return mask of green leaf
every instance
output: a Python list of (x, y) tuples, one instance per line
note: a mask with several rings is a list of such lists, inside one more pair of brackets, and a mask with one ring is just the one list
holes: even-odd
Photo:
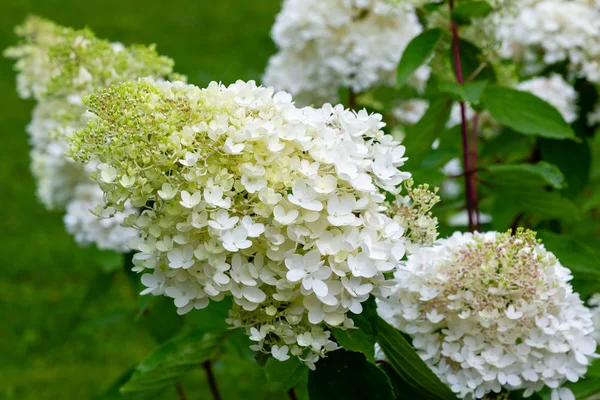
[(173, 339), (154, 349), (136, 368), (130, 379), (121, 389), (122, 393), (153, 390), (174, 384), (185, 373), (213, 357), (218, 352), (219, 348), (227, 336), (229, 332), (193, 332), (184, 336)]
[(183, 318), (177, 314), (176, 309), (173, 303), (173, 299), (165, 296), (151, 296), (144, 309), (138, 321), (150, 334), (159, 344), (173, 337), (181, 328), (183, 324)]
[(491, 5), (484, 1), (470, 1), (466, 2), (461, 2), (456, 6), (452, 12), (452, 16), (453, 20), (460, 24), (467, 24), (474, 18), (482, 18), (488, 15), (493, 9)]
[[(480, 157), (492, 160), (497, 163), (499, 162), (504, 163), (518, 162), (530, 156), (534, 147), (534, 142), (537, 138), (532, 136), (528, 136), (520, 134), (506, 127), (502, 133), (484, 142), (480, 153)], [(559, 143), (565, 143), (563, 140)]]
[(431, 55), (435, 49), (443, 34), (442, 30), (437, 28), (424, 31), (410, 42), (403, 53), (397, 69), (397, 86), (400, 87), (404, 85), (408, 79)]
[[(459, 42), (459, 50), (462, 74), (465, 80), (475, 79), (486, 80), (489, 82), (496, 82), (496, 74), (494, 69), (485, 56), (477, 46), (468, 41), (460, 39)], [(453, 70), (455, 69), (455, 61), (452, 52), (452, 48), (449, 48), (450, 53), (449, 55)]]
[(305, 374), (307, 374), (308, 370), (307, 366), (299, 361), (298, 357), (293, 357), (283, 362), (277, 360), (272, 357), (269, 357), (264, 367), (264, 371), (267, 377), (270, 382), (280, 383), (283, 387), (285, 391), (295, 387), (303, 378)]
[(431, 150), (431, 146), (435, 140), (444, 129), (450, 113), (452, 101), (448, 98), (441, 97), (431, 103), (421, 120), (415, 124), (406, 128), (407, 133), (405, 139), (402, 143), (409, 151), (406, 169), (409, 170), (418, 168), (425, 157)]
[(309, 371), (308, 391), (310, 400), (394, 400), (394, 395), (390, 382), (385, 372), (372, 363), (368, 362), (363, 354), (340, 349), (330, 353), (318, 362), (316, 371)]
[(348, 329), (333, 328), (332, 332), (338, 344), (347, 350), (364, 353), (368, 360), (375, 363), (374, 352), (374, 348), (375, 340), (362, 330), (358, 328)]
[(554, 233), (547, 231), (539, 231), (538, 235), (545, 247), (550, 251), (558, 258), (562, 265), (569, 268), (577, 275), (585, 275), (597, 279), (600, 275), (600, 259), (594, 251), (585, 245), (572, 238), (567, 235)]
[(556, 139), (575, 139), (574, 132), (557, 110), (545, 101), (530, 93), (499, 86), (489, 86), (484, 89), (481, 100), (494, 119), (500, 123), (524, 134), (533, 135)]
[(457, 399), (450, 388), (443, 384), (418, 355), (409, 342), (405, 339), (401, 333), (390, 325), (380, 317), (376, 318), (377, 340), (389, 363), (402, 378), (407, 383), (424, 398), (429, 399)]
[(363, 311), (359, 314), (350, 313), (349, 317), (353, 320), (355, 328), (349, 329), (332, 328), (332, 332), (338, 344), (347, 350), (364, 353), (369, 361), (375, 362), (375, 357), (374, 349), (376, 341), (376, 333), (371, 322), (377, 317), (376, 304), (374, 298), (372, 297), (362, 303)]
[[(491, 165), (485, 169), (489, 172), (489, 179), (493, 181), (495, 185), (517, 185), (525, 188), (535, 186), (539, 187), (548, 185), (558, 189), (565, 187), (565, 181), (561, 171), (554, 165), (544, 162), (540, 162), (536, 164)], [(482, 174), (484, 179), (486, 174)]]
[(520, 207), (521, 211), (546, 219), (552, 219), (571, 220), (579, 218), (579, 212), (577, 206), (570, 200), (559, 193), (538, 188), (525, 187), (521, 186), (497, 185), (492, 187), (496, 192), (498, 196), (498, 201), (503, 202), (505, 197), (509, 201), (518, 203)]
[(540, 151), (543, 160), (556, 165), (562, 172), (568, 185), (568, 190), (563, 191), (565, 195), (571, 198), (575, 198), (583, 193), (589, 181), (592, 155), (588, 141), (584, 139), (579, 143), (572, 141), (564, 141), (545, 139), (540, 140)]
[(107, 390), (97, 397), (96, 396), (95, 400), (149, 400), (159, 398), (161, 390), (156, 391), (138, 392), (134, 392), (127, 394), (122, 394), (119, 390), (120, 387), (128, 381), (131, 377), (135, 369), (131, 368), (121, 375)]
[(438, 89), (443, 92), (451, 94), (457, 96), (459, 101), (462, 101), (474, 104), (478, 103), (481, 95), (488, 82), (485, 80), (481, 81), (476, 81), (468, 83), (462, 84), (455, 82), (439, 82)]

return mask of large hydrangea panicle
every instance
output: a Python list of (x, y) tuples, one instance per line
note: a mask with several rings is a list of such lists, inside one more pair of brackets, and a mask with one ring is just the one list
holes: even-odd
[[(230, 316), (231, 325), (244, 327), (256, 343), (255, 347), (283, 360), (291, 353), (311, 365), (327, 351), (335, 348), (325, 326), (352, 326), (346, 312), (360, 313), (369, 295), (387, 296), (395, 283), (386, 275), (396, 269), (406, 250), (435, 240), (437, 222), (428, 211), (439, 199), (422, 185), (399, 197), (403, 184), (411, 188), (410, 175), (400, 170), (406, 159), (404, 147), (382, 132), (381, 115), (355, 112), (327, 104), (322, 108), (296, 108), (289, 94), (241, 81), (227, 87), (213, 82), (204, 89), (178, 82), (157, 82), (147, 79), (102, 90), (88, 99), (88, 127), (72, 136), (72, 152), (79, 161), (99, 160), (95, 177), (104, 191), (109, 206), (121, 211), (127, 202), (146, 210), (125, 220), (142, 234), (133, 245), (139, 251), (134, 258), (135, 270), (143, 273), (144, 293), (172, 297), (181, 314), (231, 295), (235, 304)], [(396, 199), (388, 204), (383, 191)]]
[[(423, 30), (411, 5), (405, 4), (401, 5), (381, 0), (285, 0), (270, 34), (280, 51), (270, 59), (263, 80), (265, 84), (291, 93), (297, 102), (321, 104), (336, 99), (340, 87), (348, 88), (358, 93), (373, 86), (383, 84), (393, 84), (397, 65), (406, 45)], [(429, 76), (430, 68), (422, 67), (411, 78), (409, 83), (422, 90)]]
[(409, 256), (405, 266), (394, 273), (398, 283), (397, 291), (388, 300), (379, 302), (379, 312), (387, 321), (412, 336), (414, 346), (421, 357), (432, 369), (460, 398), (479, 399), (491, 392), (497, 393), (508, 390), (525, 390), (525, 397), (547, 386), (554, 390), (553, 398), (574, 399), (570, 390), (561, 387), (566, 381), (575, 382), (584, 375), (594, 355), (596, 344), (592, 335), (594, 328), (591, 314), (569, 283), (572, 274), (537, 240), (534, 232), (518, 230), (513, 237), (510, 232), (457, 233)]
[(5, 50), (5, 56), (16, 59), (18, 91), (21, 98), (33, 98), (37, 103), (32, 114), (32, 120), (27, 128), (32, 146), (31, 155), (31, 170), (37, 182), (37, 196), (47, 209), (66, 210), (65, 222), (68, 230), (74, 234), (77, 241), (83, 245), (94, 241), (99, 247), (125, 251), (124, 241), (119, 240), (132, 230), (118, 227), (119, 218), (112, 221), (108, 218), (99, 220), (92, 214), (86, 214), (90, 200), (99, 206), (103, 199), (91, 192), (90, 185), (96, 185), (89, 175), (94, 169), (94, 161), (86, 167), (75, 162), (67, 156), (69, 146), (66, 138), (74, 132), (85, 127), (80, 116), (86, 111), (81, 97), (112, 84), (148, 76), (163, 79), (172, 75), (173, 60), (157, 54), (153, 46), (125, 46), (96, 38), (88, 29), (74, 30), (37, 17), (31, 17), (15, 30), (21, 41), (20, 45)]
[(77, 30), (61, 26), (42, 18), (32, 16), (27, 19), (23, 25), (17, 27), (15, 31), (22, 41), (19, 45), (6, 49), (4, 53), (6, 57), (16, 59), (15, 70), (19, 72), (17, 77), (19, 93), (22, 98), (32, 98), (38, 100), (50, 96), (62, 96), (76, 98), (112, 84), (144, 77), (153, 77), (158, 78), (171, 75), (174, 63), (170, 58), (158, 55), (154, 46), (133, 45), (129, 47), (99, 39), (88, 29)]

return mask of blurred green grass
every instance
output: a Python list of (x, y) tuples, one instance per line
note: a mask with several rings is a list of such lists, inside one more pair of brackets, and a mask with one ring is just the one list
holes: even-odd
[[(127, 318), (92, 329), (80, 330), (67, 335), (71, 321), (80, 308), (88, 284), (98, 272), (95, 250), (79, 248), (64, 230), (60, 213), (46, 212), (35, 200), (35, 185), (30, 175), (27, 136), (24, 132), (33, 104), (19, 99), (15, 90), (15, 76), (10, 60), (0, 59), (0, 125), (2, 132), (0, 151), (0, 180), (3, 193), (0, 198), (0, 258), (2, 262), (0, 280), (0, 399), (89, 399), (103, 391), (125, 371), (146, 355), (156, 345), (151, 337)], [(61, 24), (80, 28), (87, 25), (100, 37), (125, 43), (156, 43), (160, 53), (172, 57), (176, 62), (176, 70), (188, 76), (191, 83), (204, 85), (213, 80), (231, 83), (238, 79), (259, 79), (269, 57), (275, 50), (268, 33), (280, 5), (278, 0), (251, 2), (240, 0), (173, 0), (166, 2), (155, 0), (106, 0), (102, 1), (56, 0), (1, 0), (0, 5), (0, 49), (16, 43), (13, 28), (29, 14), (40, 15)], [(256, 390), (263, 378), (252, 363), (225, 358), (215, 366), (217, 378), (222, 384), (225, 398), (264, 398)], [(87, 311), (89, 315), (115, 313), (137, 300), (124, 278), (120, 277), (104, 300)], [(201, 371), (196, 371), (185, 380), (190, 399), (208, 397)], [(167, 390), (162, 398), (176, 399), (175, 390)], [(281, 397), (275, 393), (268, 398)]]

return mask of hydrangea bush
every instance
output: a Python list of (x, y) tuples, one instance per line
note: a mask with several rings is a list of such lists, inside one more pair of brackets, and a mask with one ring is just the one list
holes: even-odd
[(600, 392), (596, 349), (600, 284), (598, 162), (600, 7), (590, 0), (467, 1), (285, 0), (270, 33), (279, 51), (268, 62), (261, 86), (252, 81), (196, 87), (172, 72), (172, 60), (159, 56), (152, 47), (126, 47), (97, 39), (88, 30), (76, 31), (33, 18), (16, 32), (26, 41), (5, 54), (17, 59), (19, 94), (38, 101), (29, 130), (32, 138), (32, 171), (39, 181), (38, 194), (46, 206), (66, 209), (65, 224), (79, 242), (131, 252), (128, 266), (141, 277), (141, 294), (171, 300), (181, 321), (193, 316), (227, 323), (228, 330), (213, 328), (173, 338), (142, 361), (121, 391), (144, 392), (174, 384), (181, 396), (180, 376), (190, 368), (189, 352), (205, 368), (214, 399), (220, 398), (210, 363), (234, 341), (232, 331), (241, 330), (268, 379), (281, 385), (296, 400), (295, 387), (307, 386), (310, 399), (380, 398), (473, 399), (594, 399)]

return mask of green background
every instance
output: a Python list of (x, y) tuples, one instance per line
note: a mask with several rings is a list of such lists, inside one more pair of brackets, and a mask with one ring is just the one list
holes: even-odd
[[(0, 262), (0, 399), (89, 399), (104, 391), (126, 370), (132, 367), (156, 346), (156, 342), (139, 323), (135, 324), (128, 310), (139, 301), (124, 276), (118, 275), (108, 294), (88, 305), (80, 315), (87, 286), (97, 278), (99, 268), (95, 250), (79, 248), (64, 230), (60, 213), (46, 212), (34, 197), (35, 185), (30, 174), (27, 136), (24, 129), (29, 120), (33, 102), (19, 99), (15, 90), (15, 74), (10, 60), (0, 59), (0, 129), (2, 137), (0, 148)], [(268, 34), (281, 3), (276, 0), (247, 1), (241, 0), (110, 0), (96, 1), (66, 0), (0, 0), (0, 48), (4, 49), (18, 41), (12, 30), (30, 13), (51, 19), (60, 24), (81, 28), (87, 25), (100, 37), (125, 43), (156, 43), (159, 52), (175, 59), (177, 71), (188, 76), (191, 83), (204, 85), (213, 80), (231, 83), (238, 79), (259, 79), (270, 55), (276, 50)], [(252, 360), (224, 356), (214, 367), (225, 400), (244, 398), (286, 398), (282, 391), (266, 389), (263, 374)], [(202, 371), (198, 369), (185, 378), (184, 384), (191, 400), (209, 398)], [(177, 399), (176, 391), (165, 390), (162, 399)], [(77, 317), (83, 317), (87, 323), (76, 325)]]

